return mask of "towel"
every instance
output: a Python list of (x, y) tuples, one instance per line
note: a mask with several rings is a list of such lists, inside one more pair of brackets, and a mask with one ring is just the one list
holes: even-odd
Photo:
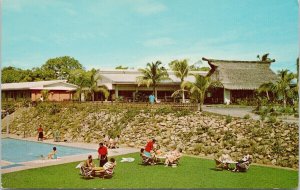
[(123, 159), (119, 162), (132, 162), (136, 159), (132, 158), (121, 158)]

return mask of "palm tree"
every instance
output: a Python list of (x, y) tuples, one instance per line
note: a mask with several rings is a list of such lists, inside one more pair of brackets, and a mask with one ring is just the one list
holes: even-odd
[(101, 76), (98, 74), (97, 74), (99, 70), (97, 70), (93, 68), (90, 72), (89, 70), (90, 79), (88, 87), (88, 93), (91, 94), (92, 100), (93, 102), (95, 98), (95, 93), (98, 92), (102, 92), (104, 95), (106, 101), (109, 95), (109, 92), (106, 86), (102, 85), (104, 86), (98, 86), (98, 85), (97, 81), (101, 79)]
[(204, 102), (205, 94), (209, 87), (214, 86), (219, 86), (220, 83), (216, 81), (217, 82), (212, 82), (209, 76), (204, 76), (197, 74), (193, 74), (193, 75), (195, 78), (195, 82), (184, 81), (181, 86), (183, 87), (181, 88), (187, 87), (192, 95), (193, 96), (197, 99), (198, 105), (198, 111), (201, 111), (202, 113), (202, 106)]
[(167, 80), (170, 79), (166, 69), (162, 66), (159, 65), (163, 64), (159, 61), (154, 62), (156, 63), (147, 63), (147, 65), (145, 69), (139, 69), (143, 76), (138, 76), (137, 78), (138, 86), (142, 85), (146, 85), (149, 89), (150, 84), (151, 85), (153, 86), (153, 93), (155, 94), (155, 98), (157, 101), (157, 93), (156, 88), (158, 83), (163, 80)]
[(176, 91), (172, 94), (172, 97), (180, 92), (182, 92), (182, 103), (186, 103), (185, 102), (184, 86), (181, 85), (184, 81), (184, 77), (185, 79), (188, 75), (189, 71), (189, 67), (187, 59), (185, 59), (181, 61), (175, 60), (170, 63), (169, 64), (170, 68), (174, 71), (176, 77), (180, 79), (181, 83), (180, 81), (181, 88), (180, 90)]
[(267, 56), (269, 56), (269, 53), (267, 53), (265, 54), (260, 57), (260, 55), (257, 55), (257, 57), (259, 61), (262, 61), (267, 62), (265, 61), (270, 62), (275, 62), (275, 59), (271, 59)]
[(93, 102), (94, 100), (94, 96), (96, 92), (102, 92), (104, 95), (106, 100), (108, 98), (109, 94), (109, 93), (108, 89), (104, 86), (98, 86), (97, 81), (102, 78), (100, 77), (102, 76), (98, 75), (97, 76), (98, 70), (93, 69), (90, 71), (85, 71), (81, 69), (75, 69), (77, 70), (73, 70), (70, 75), (69, 82), (77, 85), (78, 86), (76, 94), (78, 95), (79, 99), (80, 102), (83, 94), (86, 97), (90, 95)]
[(259, 87), (257, 91), (260, 93), (265, 92), (267, 96), (268, 102), (270, 99), (269, 92), (272, 92), (274, 88), (274, 84), (271, 82), (267, 82), (269, 83), (264, 83), (261, 85)]
[(82, 94), (88, 95), (86, 93), (85, 87), (86, 88), (88, 86), (90, 77), (89, 76), (87, 72), (82, 69), (78, 69), (71, 71), (69, 79), (68, 83), (69, 82), (75, 84), (78, 86), (77, 90), (75, 95), (78, 96), (79, 100), (80, 102), (82, 98)]
[(282, 70), (278, 72), (278, 76), (281, 78), (277, 81), (276, 82), (274, 86), (274, 91), (280, 96), (282, 96), (283, 100), (284, 109), (286, 107), (287, 97), (288, 99), (291, 89), (291, 82), (294, 78), (295, 77), (293, 73), (289, 73), (289, 71), (287, 70)]

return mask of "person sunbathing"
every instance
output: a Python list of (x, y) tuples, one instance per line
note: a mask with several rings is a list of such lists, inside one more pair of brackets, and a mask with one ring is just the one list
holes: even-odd
[(166, 155), (165, 166), (166, 167), (172, 164), (176, 164), (177, 161), (181, 158), (182, 154), (182, 149), (180, 148), (178, 149), (176, 149), (170, 152)]
[(234, 170), (231, 171), (236, 172), (246, 172), (249, 168), (252, 161), (251, 157), (248, 153), (247, 155), (242, 158), (242, 159), (237, 162), (239, 163), (236, 163), (236, 168), (235, 166)]

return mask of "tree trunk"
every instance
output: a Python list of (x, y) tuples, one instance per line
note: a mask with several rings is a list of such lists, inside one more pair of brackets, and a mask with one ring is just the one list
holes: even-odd
[(268, 101), (270, 100), (270, 98), (267, 90), (266, 93)]
[(283, 100), (283, 105), (285, 109), (286, 107), (286, 97), (284, 95)]
[(92, 92), (92, 100), (94, 103), (94, 98), (95, 94), (96, 93)]
[(201, 105), (200, 103), (196, 104), (198, 105), (197, 110), (198, 111), (202, 112), (201, 111), (201, 108), (202, 110)]
[(182, 103), (185, 103), (185, 99), (184, 88), (182, 90)]

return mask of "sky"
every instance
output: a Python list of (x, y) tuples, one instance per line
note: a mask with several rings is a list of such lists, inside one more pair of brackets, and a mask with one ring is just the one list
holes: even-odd
[(48, 59), (61, 56), (70, 56), (75, 58), (87, 69), (112, 69), (119, 65), (137, 68), (144, 68), (148, 62), (155, 62), (159, 59), (166, 66), (174, 59), (188, 59), (190, 64), (198, 63), (201, 67), (207, 64), (199, 62), (203, 57), (215, 59), (244, 60), (257, 60), (256, 55), (269, 53), (271, 58), (277, 61), (270, 66), (275, 71), (282, 69), (296, 70), (296, 59), (298, 55), (298, 0), (292, 0), (88, 0), (2, 0), (2, 38), (1, 42), (2, 54), (2, 67), (12, 66), (24, 69), (29, 69), (43, 65)]

